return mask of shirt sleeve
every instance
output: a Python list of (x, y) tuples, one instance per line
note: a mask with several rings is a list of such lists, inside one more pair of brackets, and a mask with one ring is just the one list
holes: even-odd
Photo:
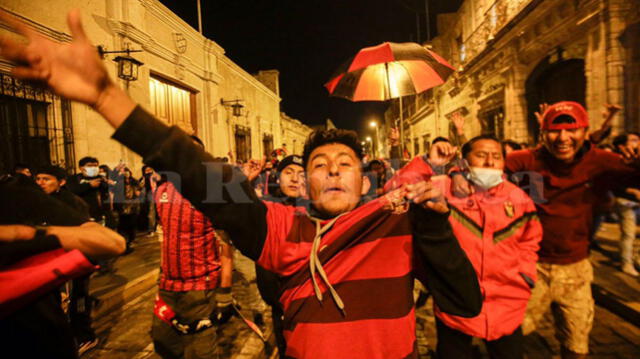
[(530, 150), (523, 150), (521, 151), (515, 151), (506, 156), (505, 163), (505, 172), (510, 175), (517, 172), (525, 170), (524, 163), (524, 158), (525, 152)]
[(61, 201), (57, 200), (46, 194), (39, 189), (20, 185), (2, 185), (0, 188), (0, 196), (3, 200), (0, 203), (0, 224), (48, 225), (65, 226), (78, 226), (88, 221), (84, 215), (73, 209)]
[(114, 134), (114, 138), (143, 157), (145, 164), (166, 175), (182, 195), (211, 220), (213, 227), (227, 231), (235, 247), (248, 257), (255, 260), (260, 257), (267, 232), (266, 207), (256, 195), (247, 179), (240, 170), (226, 164), (215, 163), (212, 156), (196, 145), (188, 135), (176, 126), (168, 127), (138, 106)]
[(441, 214), (428, 210), (416, 205), (412, 205), (410, 211), (416, 260), (416, 276), (429, 290), (433, 295), (435, 302), (443, 312), (463, 317), (474, 317), (480, 313), (482, 306), (482, 297), (476, 273), (471, 263), (456, 238), (448, 220), (449, 214)]
[(536, 265), (538, 258), (539, 243), (542, 239), (543, 232), (541, 224), (536, 212), (535, 207), (533, 203), (529, 203), (527, 211), (524, 215), (528, 217), (528, 220), (524, 227), (524, 231), (518, 242), (518, 247), (520, 262), (520, 268), (519, 269), (520, 273), (525, 275), (534, 282), (537, 280), (537, 274)]
[(597, 166), (600, 170), (596, 183), (605, 185), (607, 189), (622, 188), (629, 188), (627, 187), (637, 188), (640, 181), (640, 170), (625, 163), (621, 155), (614, 153), (610, 153), (603, 151), (597, 150), (597, 160), (600, 166)]
[[(87, 222), (86, 217), (60, 201), (55, 199), (36, 188), (20, 185), (10, 185), (2, 184), (0, 188), (0, 210), (0, 224), (8, 225), (12, 224), (37, 225), (77, 226)], [(33, 240), (20, 240), (0, 244), (0, 266), (11, 264), (35, 254), (61, 248), (59, 240), (53, 236), (48, 236), (43, 238), (37, 238)]]

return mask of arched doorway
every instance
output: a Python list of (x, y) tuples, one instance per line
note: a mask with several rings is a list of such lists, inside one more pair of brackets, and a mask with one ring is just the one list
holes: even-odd
[(583, 59), (571, 59), (551, 62), (551, 57), (547, 57), (533, 70), (526, 82), (525, 86), (528, 111), (528, 128), (530, 136), (530, 140), (537, 140), (539, 133), (539, 126), (534, 114), (539, 108), (539, 104), (544, 103), (550, 104), (561, 101), (575, 101), (585, 106), (586, 88), (586, 78), (584, 73), (585, 63)]

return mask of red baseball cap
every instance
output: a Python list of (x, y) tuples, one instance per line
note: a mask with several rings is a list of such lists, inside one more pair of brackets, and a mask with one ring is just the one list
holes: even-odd
[[(562, 101), (549, 106), (547, 110), (544, 112), (541, 126), (541, 130), (552, 130), (573, 129), (589, 127), (589, 121), (587, 112), (581, 104), (571, 101)], [(563, 123), (554, 123), (558, 117), (563, 116), (563, 115), (568, 116), (576, 121), (572, 123), (561, 122)]]

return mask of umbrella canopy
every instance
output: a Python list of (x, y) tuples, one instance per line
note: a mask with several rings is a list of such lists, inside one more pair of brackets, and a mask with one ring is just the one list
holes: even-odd
[(325, 85), (331, 95), (348, 99), (352, 101), (383, 101), (408, 95), (420, 93), (443, 83), (455, 70), (447, 61), (437, 54), (416, 43), (396, 43), (386, 42), (379, 45), (362, 49), (349, 61), (342, 65)]

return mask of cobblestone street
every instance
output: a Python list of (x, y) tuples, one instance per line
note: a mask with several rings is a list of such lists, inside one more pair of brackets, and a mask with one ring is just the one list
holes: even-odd
[[(115, 273), (94, 277), (92, 281), (92, 292), (99, 300), (96, 309), (97, 321), (93, 323), (100, 341), (97, 348), (83, 356), (83, 358), (98, 359), (126, 359), (159, 358), (153, 351), (153, 346), (150, 335), (154, 298), (157, 291), (156, 279), (158, 274), (159, 258), (159, 243), (157, 237), (138, 237), (134, 245), (134, 252), (126, 256), (118, 258), (114, 264)], [(251, 358), (267, 358), (273, 351), (274, 344), (270, 327), (270, 311), (264, 314), (266, 325), (265, 335), (271, 342), (265, 343), (247, 327), (241, 319), (234, 317), (218, 330), (220, 358), (246, 359)], [(234, 295), (243, 309), (245, 291), (240, 290), (234, 285)], [(234, 283), (239, 285), (241, 282), (234, 271)], [(241, 309), (246, 318), (251, 318), (251, 313)]]
[[(96, 307), (97, 320), (94, 324), (101, 341), (98, 347), (83, 357), (94, 359), (125, 359), (160, 358), (154, 354), (149, 332), (152, 318), (153, 302), (156, 290), (159, 244), (157, 237), (138, 237), (132, 254), (120, 258), (114, 263), (115, 273), (96, 277), (92, 280), (92, 291), (99, 301)], [(598, 234), (600, 249), (592, 251), (592, 260), (596, 277), (593, 288), (596, 301), (595, 323), (591, 335), (591, 358), (603, 359), (624, 358), (640, 358), (640, 329), (636, 326), (640, 308), (640, 284), (638, 280), (620, 272), (616, 261), (619, 232), (616, 224), (605, 223)], [(275, 357), (274, 344), (270, 326), (270, 311), (265, 315), (267, 343), (263, 343), (239, 318), (234, 317), (218, 331), (221, 358), (234, 358), (242, 359)], [(544, 326), (537, 332), (525, 338), (527, 358), (532, 359), (559, 358), (559, 344), (555, 338), (550, 315), (548, 315)], [(431, 298), (417, 311), (418, 340), (421, 358), (432, 358), (431, 354), (435, 349), (435, 328)], [(248, 291), (237, 288), (242, 282), (234, 272), (234, 294), (242, 308)], [(484, 348), (478, 341), (476, 358), (487, 358)], [(252, 313), (243, 308), (243, 314), (250, 319)]]

